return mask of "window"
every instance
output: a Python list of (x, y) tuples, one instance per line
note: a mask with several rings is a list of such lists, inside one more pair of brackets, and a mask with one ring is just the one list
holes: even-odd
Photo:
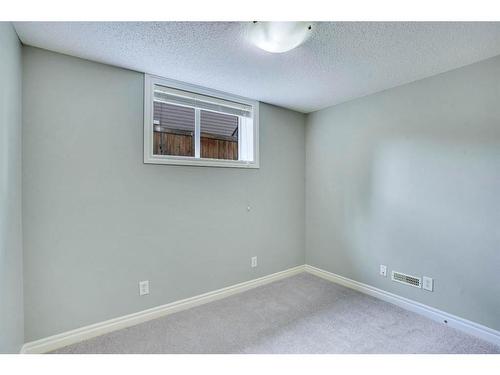
[(191, 157), (195, 156), (194, 135), (195, 131), (195, 108), (177, 106), (166, 103), (154, 101), (153, 106), (154, 110), (153, 115), (153, 155), (160, 155), (187, 156)]
[(152, 76), (145, 75), (144, 163), (228, 167), (258, 168), (258, 102), (219, 92)]

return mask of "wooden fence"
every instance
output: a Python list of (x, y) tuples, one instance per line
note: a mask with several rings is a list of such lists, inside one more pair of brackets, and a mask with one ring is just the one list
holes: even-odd
[[(161, 155), (189, 156), (194, 157), (194, 141), (193, 132), (180, 130), (163, 129), (160, 131), (154, 131), (154, 155)], [(200, 141), (201, 151), (201, 158), (223, 159), (230, 160), (238, 160), (238, 137), (230, 137), (206, 133), (201, 133)]]

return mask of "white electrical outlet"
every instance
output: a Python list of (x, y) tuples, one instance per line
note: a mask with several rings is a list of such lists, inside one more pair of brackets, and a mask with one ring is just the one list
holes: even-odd
[(387, 267), (384, 265), (380, 265), (380, 269), (379, 274), (384, 277), (388, 276), (387, 275)]
[(257, 267), (257, 256), (255, 256), (251, 258), (251, 266), (252, 268)]
[(433, 279), (429, 277), (423, 276), (423, 289), (430, 291), (433, 291)]
[(149, 293), (149, 280), (144, 280), (146, 281), (140, 281), (139, 284), (139, 295), (141, 296), (150, 294)]

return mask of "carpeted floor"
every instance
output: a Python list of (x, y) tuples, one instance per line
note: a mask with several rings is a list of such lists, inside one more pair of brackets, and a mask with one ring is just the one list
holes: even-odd
[(60, 349), (53, 353), (500, 353), (500, 348), (486, 342), (393, 305), (308, 274), (303, 273), (249, 291), (135, 326), (111, 333)]

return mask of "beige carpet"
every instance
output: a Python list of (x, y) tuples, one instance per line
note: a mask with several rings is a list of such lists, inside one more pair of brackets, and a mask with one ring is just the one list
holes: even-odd
[(308, 274), (304, 273), (221, 300), (187, 310), (60, 349), (54, 353), (500, 353), (500, 348), (486, 342), (393, 305)]

